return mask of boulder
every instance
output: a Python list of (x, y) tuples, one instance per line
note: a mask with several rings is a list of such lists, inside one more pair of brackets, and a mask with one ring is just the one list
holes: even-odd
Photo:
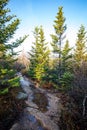
[(16, 98), (19, 99), (27, 99), (28, 95), (26, 93), (20, 92), (19, 92)]

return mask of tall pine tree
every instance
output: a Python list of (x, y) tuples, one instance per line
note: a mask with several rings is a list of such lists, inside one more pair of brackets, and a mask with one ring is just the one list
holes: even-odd
[(14, 15), (10, 15), (10, 10), (5, 6), (8, 4), (9, 0), (0, 0), (0, 94), (2, 94), (6, 92), (8, 92), (10, 87), (18, 86), (19, 85), (19, 81), (17, 77), (15, 77), (16, 72), (13, 68), (14, 61), (17, 59), (14, 58), (16, 54), (14, 51), (14, 48), (18, 47), (20, 44), (21, 43), (25, 40), (26, 36), (23, 37), (25, 38), (20, 38), (15, 41), (11, 43), (9, 43), (9, 40), (14, 37), (13, 36), (18, 27), (19, 23), (20, 25), (20, 20)]
[(52, 40), (52, 45), (55, 53), (56, 52), (59, 56), (59, 66), (58, 64), (59, 68), (58, 75), (59, 79), (61, 76), (61, 51), (62, 37), (66, 29), (65, 21), (65, 17), (63, 15), (63, 7), (59, 7), (58, 14), (57, 12), (56, 20), (54, 22), (55, 35), (51, 35), (53, 42)]
[(77, 65), (79, 66), (81, 62), (82, 63), (85, 59), (86, 53), (87, 53), (86, 49), (87, 37), (86, 35), (87, 31), (86, 33), (85, 28), (82, 24), (78, 32), (77, 36), (76, 47), (74, 51), (74, 59)]
[(49, 54), (49, 49), (47, 47), (47, 42), (46, 44), (45, 39), (44, 32), (42, 26), (38, 27), (36, 27), (34, 31), (34, 34), (35, 42), (31, 43), (34, 45), (32, 45), (32, 49), (30, 53), (29, 52), (30, 56), (30, 64), (29, 75), (33, 78), (38, 79), (36, 80), (41, 81), (44, 77), (46, 72), (47, 66), (48, 68)]

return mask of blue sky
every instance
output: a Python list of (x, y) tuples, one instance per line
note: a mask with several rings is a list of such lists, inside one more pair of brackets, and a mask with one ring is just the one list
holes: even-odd
[(53, 25), (54, 23), (55, 17), (58, 11), (58, 7), (60, 6), (64, 6), (63, 7), (64, 16), (66, 17), (66, 22), (65, 22), (67, 25), (66, 38), (69, 39), (71, 47), (72, 46), (73, 46), (75, 42), (76, 36), (76, 35), (81, 24), (83, 24), (86, 28), (87, 30), (87, 0), (10, 0), (8, 6), (11, 10), (11, 14), (16, 14), (19, 19), (21, 20), (21, 25), (20, 23), (19, 28), (16, 32), (15, 37), (23, 36), (25, 34), (29, 34), (29, 36), (25, 41), (21, 47), (28, 51), (30, 48), (32, 40), (33, 42), (32, 31), (33, 31), (35, 26), (39, 26), (42, 25), (44, 30), (47, 41), (50, 41), (50, 34), (53, 33), (54, 33)]

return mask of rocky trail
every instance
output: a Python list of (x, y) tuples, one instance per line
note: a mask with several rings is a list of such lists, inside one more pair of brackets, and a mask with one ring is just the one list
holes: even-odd
[(29, 81), (24, 75), (23, 77), (20, 73), (19, 77), (20, 75), (20, 80), (21, 86), (24, 92), (20, 92), (17, 97), (17, 98), (22, 99), (26, 99), (25, 101), (27, 105), (27, 106), (28, 107), (24, 108), (24, 112), (20, 115), (20, 119), (14, 124), (10, 130), (59, 130), (59, 125), (58, 121), (59, 123), (60, 114), (61, 110), (60, 112), (61, 105), (60, 100), (55, 94), (52, 94), (41, 88), (38, 88), (33, 85), (31, 81)]

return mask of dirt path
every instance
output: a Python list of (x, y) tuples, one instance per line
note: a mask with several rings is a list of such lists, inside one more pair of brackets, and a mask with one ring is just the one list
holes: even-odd
[[(21, 86), (23, 90), (27, 95), (28, 98), (27, 99), (25, 102), (26, 102), (27, 106), (24, 110), (24, 113), (16, 124), (14, 124), (12, 128), (9, 130), (22, 130), (20, 129), (25, 130), (59, 130), (59, 126), (58, 122), (60, 117), (60, 109), (61, 105), (60, 103), (60, 99), (53, 94), (52, 94), (48, 92), (46, 92), (46, 90), (39, 88), (31, 87), (33, 86), (31, 82), (25, 77), (24, 78), (21, 74), (20, 79)], [(30, 120), (30, 117), (32, 117), (32, 120)], [(35, 96), (36, 94), (36, 98)], [(21, 123), (22, 121), (22, 125)]]

